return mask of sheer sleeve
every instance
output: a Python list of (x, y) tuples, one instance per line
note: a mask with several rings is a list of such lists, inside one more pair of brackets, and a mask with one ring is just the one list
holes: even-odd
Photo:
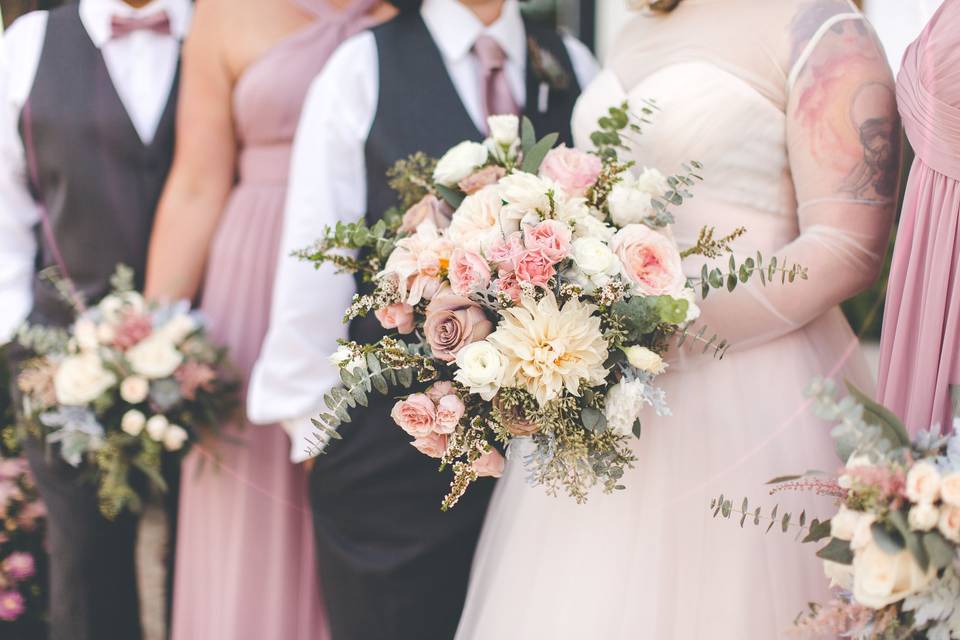
[(797, 196), (799, 236), (775, 252), (779, 264), (798, 263), (807, 269), (808, 279), (790, 284), (753, 282), (732, 292), (712, 292), (702, 304), (702, 314), (693, 330), (702, 325), (732, 343), (732, 350), (751, 347), (796, 330), (869, 285), (879, 273), (894, 213), (900, 162), (899, 125), (892, 77), (879, 44), (870, 28), (858, 14), (848, 14), (825, 21), (796, 60), (788, 85), (787, 138), (790, 167)]

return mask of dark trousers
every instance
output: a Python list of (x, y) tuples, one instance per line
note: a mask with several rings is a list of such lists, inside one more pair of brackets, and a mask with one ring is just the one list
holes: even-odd
[(49, 636), (50, 640), (139, 640), (141, 633), (134, 555), (137, 519), (129, 513), (122, 514), (114, 521), (107, 520), (99, 512), (95, 483), (59, 458), (56, 451), (46, 451), (42, 443), (30, 438), (24, 448), (42, 498), (48, 510), (47, 543), (50, 554), (49, 577)]

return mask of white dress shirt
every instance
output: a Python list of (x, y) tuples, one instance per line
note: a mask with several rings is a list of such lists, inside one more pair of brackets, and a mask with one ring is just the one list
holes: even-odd
[[(7, 342), (30, 311), (32, 304), (31, 288), (37, 247), (33, 230), (39, 219), (37, 206), (30, 194), (23, 146), (18, 127), (21, 111), (32, 88), (45, 38), (48, 14), (45, 10), (25, 14), (11, 26), (0, 42), (0, 344)], [(93, 43), (101, 51), (108, 72), (120, 99), (142, 141), (148, 143), (152, 141), (164, 112), (175, 77), (181, 40), (187, 32), (192, 12), (192, 4), (187, 0), (156, 0), (137, 10), (121, 0), (80, 0), (78, 9), (82, 23)], [(127, 17), (145, 17), (164, 10), (169, 14), (172, 34), (164, 35), (145, 30), (137, 31), (118, 39), (111, 39), (111, 18), (115, 15)]]
[[(363, 217), (366, 207), (365, 143), (373, 123), (378, 103), (378, 55), (375, 37), (368, 31), (349, 39), (335, 52), (308, 92), (295, 141), (279, 262), (275, 280), (270, 327), (259, 359), (253, 370), (248, 399), (248, 416), (257, 423), (283, 422), (292, 440), (291, 458), (296, 462), (308, 458), (309, 436), (315, 431), (309, 419), (324, 410), (323, 394), (338, 381), (338, 369), (328, 361), (338, 339), (347, 337), (347, 327), (341, 319), (355, 292), (353, 279), (326, 266), (319, 270), (290, 256), (291, 252), (306, 247), (322, 235), (324, 227), (339, 220), (355, 221)], [(525, 29), (516, 0), (507, 0), (498, 21), (486, 27), (458, 0), (425, 0), (421, 9), (422, 16), (443, 57), (445, 66), (465, 107), (480, 131), (484, 128), (479, 82), (480, 69), (470, 49), (481, 34), (492, 36), (507, 53), (506, 73), (517, 104), (524, 107), (527, 46)], [(597, 64), (585, 45), (567, 36), (565, 43), (581, 88), (597, 74)]]

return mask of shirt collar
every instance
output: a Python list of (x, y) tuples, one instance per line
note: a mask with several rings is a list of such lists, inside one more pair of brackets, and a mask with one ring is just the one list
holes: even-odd
[(509, 61), (522, 66), (526, 64), (526, 32), (517, 0), (505, 0), (500, 17), (489, 27), (484, 25), (471, 10), (457, 0), (424, 0), (421, 10), (421, 15), (444, 58), (452, 62), (457, 62), (469, 53), (478, 37), (485, 34), (496, 40), (504, 50)]
[(182, 40), (187, 33), (192, 12), (191, 0), (154, 0), (142, 8), (137, 9), (120, 0), (80, 0), (79, 11), (81, 20), (95, 46), (99, 49), (110, 40), (112, 35), (111, 19), (114, 15), (144, 17), (166, 10), (171, 24), (171, 35), (178, 40)]

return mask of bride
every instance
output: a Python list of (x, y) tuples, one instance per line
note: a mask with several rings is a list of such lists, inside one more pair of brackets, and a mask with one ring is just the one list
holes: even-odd
[(775, 529), (713, 518), (708, 502), (721, 493), (734, 497), (814, 517), (829, 514), (830, 501), (808, 493), (766, 496), (764, 482), (782, 473), (837, 468), (826, 425), (815, 419), (802, 393), (816, 375), (850, 380), (870, 393), (872, 386), (855, 338), (836, 305), (869, 285), (878, 274), (894, 211), (899, 161), (899, 128), (891, 75), (872, 29), (848, 0), (633, 0), (650, 5), (626, 25), (604, 71), (582, 97), (573, 120), (579, 144), (586, 148), (598, 118), (610, 105), (652, 99), (660, 108), (630, 149), (636, 163), (671, 170), (692, 159), (704, 163), (704, 182), (694, 188), (695, 197), (678, 210), (674, 233), (682, 247), (692, 245), (704, 224), (726, 233), (741, 225), (749, 230), (734, 246), (739, 259), (761, 253), (808, 267), (809, 280), (789, 285), (751, 286), (704, 300), (700, 322), (735, 345), (722, 361), (684, 351), (674, 356), (662, 382), (675, 415), (669, 417), (648, 416), (635, 447), (638, 463), (623, 479), (628, 489), (609, 496), (596, 492), (585, 506), (550, 496), (526, 483), (522, 452), (513, 451), (506, 475), (498, 485), (476, 557), (467, 604), (457, 636), (458, 640), (537, 639), (767, 640), (781, 636), (808, 603), (823, 598), (827, 584), (814, 549)]

